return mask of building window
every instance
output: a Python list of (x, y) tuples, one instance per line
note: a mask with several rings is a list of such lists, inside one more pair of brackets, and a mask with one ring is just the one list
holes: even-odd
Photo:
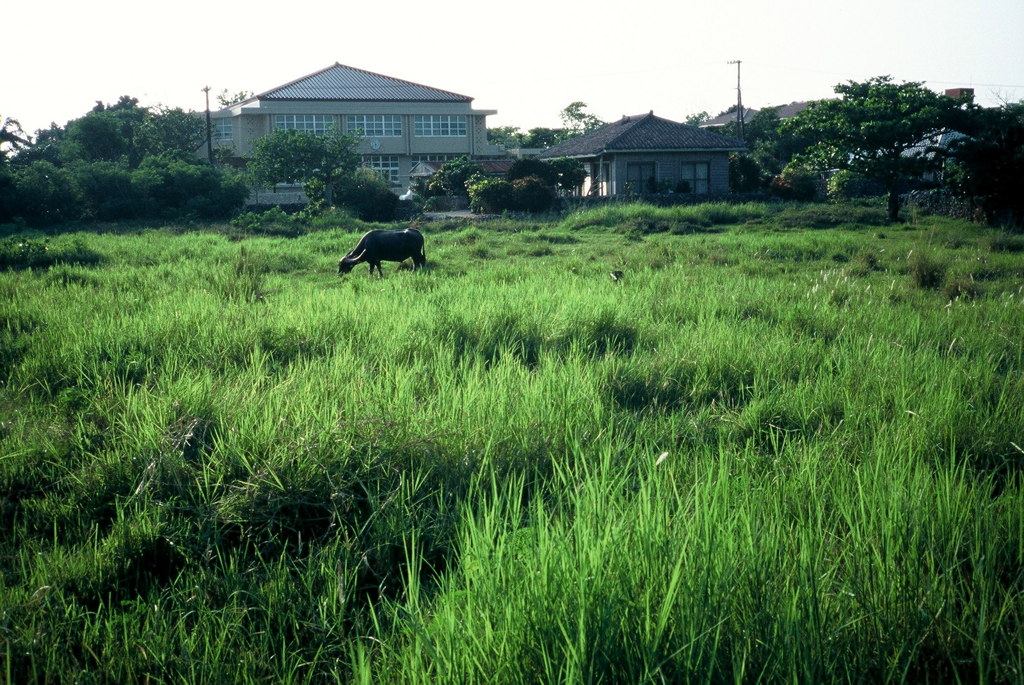
[(413, 155), (411, 159), (413, 165), (423, 162), (438, 162), (442, 163), (461, 158), (466, 157), (466, 155), (434, 154), (422, 154), (420, 155)]
[(347, 133), (354, 135), (360, 135), (364, 137), (402, 137), (402, 125), (401, 116), (397, 115), (349, 115), (346, 119)]
[(708, 163), (681, 163), (680, 186), (688, 185), (689, 191), (695, 194), (706, 194), (710, 192), (710, 169)]
[(416, 137), (467, 137), (467, 117), (463, 115), (417, 115), (414, 120)]
[(274, 130), (298, 130), (313, 133), (317, 135), (323, 135), (334, 125), (334, 117), (329, 115), (292, 114), (280, 114), (274, 116)]
[(655, 174), (655, 164), (644, 162), (642, 163), (627, 163), (626, 170), (626, 185), (625, 192), (628, 194), (638, 194), (653, 193), (657, 192), (657, 180)]
[(232, 142), (233, 138), (233, 132), (232, 119), (228, 118), (223, 118), (214, 120), (212, 133), (214, 141), (221, 142)]
[(399, 157), (396, 155), (364, 155), (362, 158), (362, 166), (368, 168), (378, 171), (382, 176), (386, 180), (393, 185), (398, 185), (400, 171), (399, 162)]

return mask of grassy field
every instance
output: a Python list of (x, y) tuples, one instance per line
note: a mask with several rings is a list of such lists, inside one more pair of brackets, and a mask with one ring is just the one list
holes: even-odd
[(419, 273), (385, 263), (385, 279), (368, 279), (364, 266), (339, 279), (336, 264), (366, 227), (338, 216), (314, 226), (107, 228), (49, 237), (23, 235), (0, 242), (0, 676), (5, 682), (607, 682), (1024, 682), (1024, 238), (930, 216), (887, 225), (881, 207), (752, 205), (671, 208), (613, 207), (547, 220), (423, 224), (429, 268)]

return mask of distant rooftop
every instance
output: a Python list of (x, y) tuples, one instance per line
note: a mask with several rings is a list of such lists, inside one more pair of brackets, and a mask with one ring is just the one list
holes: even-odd
[(259, 94), (254, 99), (264, 101), (291, 101), (314, 100), (343, 101), (397, 101), (420, 102), (472, 102), (471, 97), (335, 63), (331, 66)]
[[(810, 103), (805, 101), (801, 101), (775, 107), (768, 107), (763, 109), (776, 109), (779, 119), (787, 119), (792, 117), (807, 107)], [(700, 124), (700, 128), (709, 128), (727, 125), (736, 121), (736, 112), (734, 111), (729, 113), (720, 115), (704, 123)], [(749, 108), (744, 108), (744, 121), (749, 122), (760, 110)]]

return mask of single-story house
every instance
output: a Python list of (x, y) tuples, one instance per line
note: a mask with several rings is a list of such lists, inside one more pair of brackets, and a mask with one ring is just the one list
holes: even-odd
[(365, 166), (379, 170), (396, 189), (408, 188), (413, 167), (422, 162), (441, 162), (465, 156), (471, 159), (504, 156), (504, 149), (488, 144), (486, 118), (496, 111), (473, 109), (471, 97), (336, 63), (328, 67), (267, 91), (211, 114), (213, 146), (228, 150), (239, 162), (251, 154), (254, 140), (277, 129), (296, 129), (321, 134), (332, 128), (361, 139), (357, 149)]
[(580, 160), (589, 173), (583, 189), (584, 194), (604, 196), (658, 192), (688, 192), (699, 194), (728, 192), (729, 155), (745, 150), (744, 144), (739, 140), (649, 114), (629, 116), (558, 144), (540, 154), (541, 160), (566, 157)]

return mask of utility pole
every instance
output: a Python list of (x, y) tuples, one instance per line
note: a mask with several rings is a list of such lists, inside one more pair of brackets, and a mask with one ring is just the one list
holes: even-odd
[(744, 110), (742, 102), (740, 78), (740, 74), (741, 60), (734, 60), (727, 63), (737, 65), (737, 135), (740, 141), (744, 141), (744, 118), (745, 120)]
[(211, 117), (209, 101), (209, 95), (210, 87), (207, 86), (202, 89), (205, 94), (206, 100), (206, 107), (205, 111), (206, 123), (206, 141), (208, 156), (208, 160), (211, 165), (213, 164), (212, 137), (212, 132)]

